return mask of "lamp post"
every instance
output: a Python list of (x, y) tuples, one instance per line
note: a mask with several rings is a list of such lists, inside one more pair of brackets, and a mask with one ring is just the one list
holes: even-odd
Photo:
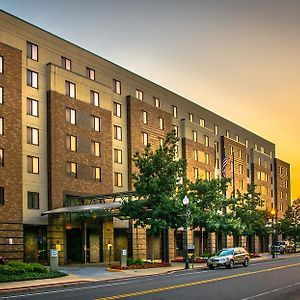
[(185, 229), (185, 269), (189, 269), (189, 264), (188, 247), (188, 209), (189, 199), (186, 195), (183, 200), (183, 204), (186, 208), (186, 213), (185, 215), (186, 217), (184, 229)]
[(272, 257), (274, 260), (275, 256), (275, 228), (274, 223), (275, 219), (276, 211), (273, 207), (271, 211), (272, 221), (272, 246), (271, 251)]

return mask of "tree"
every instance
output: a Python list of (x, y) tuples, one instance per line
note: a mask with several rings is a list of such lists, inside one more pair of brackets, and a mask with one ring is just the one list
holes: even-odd
[(277, 232), (283, 234), (286, 238), (295, 242), (299, 240), (300, 240), (300, 199), (298, 199), (294, 201), (292, 205), (288, 207), (288, 208), (284, 215), (283, 219), (281, 219), (277, 225)]
[(186, 170), (186, 161), (183, 159), (176, 160), (176, 145), (179, 140), (176, 136), (175, 131), (171, 131), (165, 138), (162, 146), (154, 151), (150, 144), (146, 146), (143, 153), (138, 152), (134, 154), (133, 161), (139, 172), (132, 175), (135, 189), (135, 199), (130, 199), (123, 202), (120, 212), (122, 216), (129, 217), (136, 221), (135, 226), (149, 227), (151, 236), (159, 233), (170, 228), (177, 228), (183, 226), (183, 209), (179, 197), (182, 186), (183, 180)]

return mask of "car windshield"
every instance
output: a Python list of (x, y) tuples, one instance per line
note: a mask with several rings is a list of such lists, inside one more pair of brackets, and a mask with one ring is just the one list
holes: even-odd
[(234, 250), (232, 249), (225, 249), (220, 251), (215, 255), (218, 256), (224, 256), (233, 255)]

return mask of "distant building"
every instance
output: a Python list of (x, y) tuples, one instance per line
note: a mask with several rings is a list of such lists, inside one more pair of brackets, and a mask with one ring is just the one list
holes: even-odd
[[(276, 208), (280, 218), (291, 201), (290, 190), (290, 165), (276, 158), (275, 144), (162, 87), (71, 43), (7, 13), (0, 11), (0, 255), (10, 259), (18, 259), (28, 261), (43, 261), (47, 259), (47, 252), (52, 248), (58, 248), (61, 263), (74, 262), (95, 262), (119, 259), (121, 249), (127, 248), (131, 256), (145, 258), (150, 257), (150, 245), (147, 229), (134, 229), (130, 221), (121, 221), (104, 212), (118, 208), (118, 203), (112, 200), (125, 196), (119, 193), (132, 190), (133, 152), (142, 150), (149, 143), (157, 147), (170, 129), (175, 129), (180, 139), (177, 156), (186, 158), (188, 162), (187, 174), (190, 179), (201, 178), (210, 179), (221, 175), (222, 158), (225, 150), (227, 165), (224, 171), (229, 178), (234, 174), (235, 182), (231, 185), (229, 193), (234, 189), (246, 192), (247, 184), (252, 182), (256, 184), (267, 209)], [(200, 231), (194, 230), (193, 237), (197, 256), (203, 251), (215, 250), (217, 240), (222, 243), (222, 238), (204, 232), (204, 238), (200, 238)], [(169, 231), (170, 259), (183, 254), (183, 231)], [(161, 247), (160, 236), (154, 239), (155, 258), (161, 257)], [(258, 240), (256, 250), (263, 249)]]

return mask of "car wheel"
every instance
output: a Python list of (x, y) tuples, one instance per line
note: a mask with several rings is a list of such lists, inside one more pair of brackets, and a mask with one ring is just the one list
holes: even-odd
[(228, 267), (229, 269), (233, 269), (234, 267), (234, 261), (232, 260), (230, 260)]
[(210, 265), (209, 264), (209, 269), (212, 270), (216, 269), (215, 268), (214, 266)]
[(243, 263), (244, 268), (245, 267), (248, 267), (249, 263), (249, 260), (246, 258)]

